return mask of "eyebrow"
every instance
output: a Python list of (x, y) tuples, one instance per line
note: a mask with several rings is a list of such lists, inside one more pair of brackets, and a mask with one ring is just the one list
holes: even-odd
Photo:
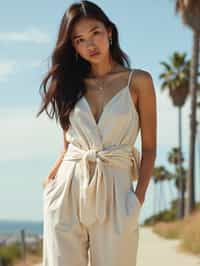
[[(98, 28), (99, 28), (99, 26), (95, 26), (93, 27), (88, 31), (90, 32)], [(72, 38), (75, 39), (82, 36), (83, 35), (76, 35)]]

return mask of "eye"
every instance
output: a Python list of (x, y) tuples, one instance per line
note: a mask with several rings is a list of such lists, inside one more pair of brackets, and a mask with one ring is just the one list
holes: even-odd
[(99, 31), (94, 31), (94, 33), (95, 35), (99, 33)]
[(84, 39), (81, 38), (76, 41), (77, 44), (81, 43)]

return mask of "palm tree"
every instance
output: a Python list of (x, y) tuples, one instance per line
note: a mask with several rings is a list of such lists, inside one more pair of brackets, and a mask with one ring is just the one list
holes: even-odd
[[(169, 163), (174, 165), (175, 167), (175, 172), (174, 177), (176, 180), (175, 184), (179, 194), (178, 200), (179, 199), (177, 211), (177, 218), (183, 218), (184, 216), (184, 204), (185, 186), (185, 171), (183, 167), (182, 166), (184, 159), (181, 152), (179, 148), (174, 147), (168, 154), (168, 161)], [(179, 167), (180, 159), (180, 153), (181, 155), (181, 167)]]
[(194, 187), (195, 179), (194, 175), (195, 173), (195, 152), (196, 130), (196, 101), (197, 79), (198, 74), (199, 54), (199, 48), (200, 26), (200, 0), (176, 0), (176, 12), (179, 12), (181, 14), (183, 23), (190, 27), (193, 32), (193, 40), (192, 59), (190, 75), (190, 82), (191, 104), (190, 127), (190, 129), (189, 164), (187, 183), (188, 200), (186, 200), (186, 209), (185, 211), (186, 215), (189, 215), (195, 207), (195, 191)]
[[(173, 175), (163, 166), (158, 166), (153, 168), (153, 173), (152, 177), (155, 185), (159, 185), (159, 194), (158, 198), (154, 198), (154, 213), (156, 213), (156, 205), (158, 202), (158, 209), (160, 212), (161, 208), (161, 202), (162, 200), (164, 204), (167, 205), (167, 202), (165, 196), (164, 191), (162, 187), (163, 185), (163, 181), (170, 181)], [(157, 193), (154, 193), (154, 197), (156, 194)], [(156, 187), (154, 186), (155, 190), (157, 186)]]
[(178, 129), (179, 151), (179, 164), (180, 172), (179, 170), (180, 176), (180, 184), (182, 184), (182, 187), (179, 199), (178, 214), (179, 217), (184, 217), (184, 186), (181, 173), (182, 167), (182, 159), (181, 161), (182, 153), (182, 108), (186, 100), (189, 93), (189, 81), (190, 65), (191, 61), (186, 59), (186, 53), (181, 53), (175, 52), (170, 58), (170, 63), (162, 62), (160, 63), (165, 67), (165, 71), (160, 74), (159, 78), (163, 80), (161, 86), (161, 90), (168, 90), (174, 106), (178, 107), (178, 125), (179, 123)]

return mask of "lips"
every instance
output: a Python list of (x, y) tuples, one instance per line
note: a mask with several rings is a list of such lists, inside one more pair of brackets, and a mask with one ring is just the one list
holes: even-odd
[(99, 54), (99, 52), (97, 51), (90, 53), (90, 56), (94, 56)]

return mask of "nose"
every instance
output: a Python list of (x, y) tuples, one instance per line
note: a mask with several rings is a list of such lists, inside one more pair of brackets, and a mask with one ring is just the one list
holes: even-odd
[(89, 52), (94, 50), (95, 48), (95, 46), (92, 40), (87, 40), (86, 42), (86, 46)]

